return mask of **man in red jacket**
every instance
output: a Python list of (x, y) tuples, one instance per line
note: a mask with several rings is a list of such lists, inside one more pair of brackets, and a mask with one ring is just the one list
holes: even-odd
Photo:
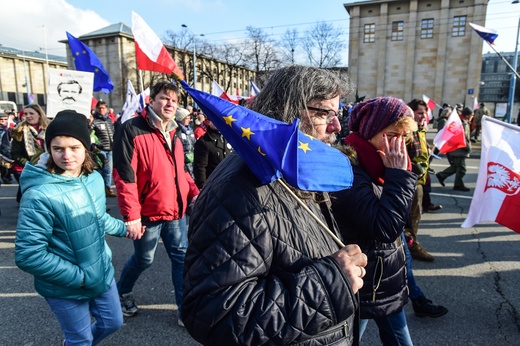
[[(187, 228), (185, 215), (187, 207), (193, 201), (199, 192), (190, 174), (185, 171), (183, 146), (177, 135), (175, 118), (179, 97), (179, 87), (168, 82), (159, 82), (152, 87), (150, 102), (140, 115), (125, 122), (117, 133), (114, 145), (114, 177), (120, 209), (129, 233), (141, 233), (141, 226), (145, 226), (145, 230), (140, 239), (134, 241), (134, 253), (126, 262), (117, 285), (120, 297), (123, 314), (132, 317), (138, 310), (132, 293), (133, 287), (142, 272), (152, 264), (159, 238), (161, 238), (172, 262), (172, 279), (175, 291), (175, 298), (180, 313), (182, 294), (184, 258), (187, 245), (186, 234)], [(178, 324), (183, 326), (179, 315)]]

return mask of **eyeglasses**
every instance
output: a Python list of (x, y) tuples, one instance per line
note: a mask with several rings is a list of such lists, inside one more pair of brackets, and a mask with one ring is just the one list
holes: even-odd
[(325, 118), (326, 116), (326, 122), (327, 124), (331, 124), (334, 120), (334, 118), (338, 116), (338, 112), (335, 111), (331, 109), (326, 109), (308, 106), (306, 107), (309, 111), (310, 110), (318, 112), (319, 113), (315, 116), (321, 119)]

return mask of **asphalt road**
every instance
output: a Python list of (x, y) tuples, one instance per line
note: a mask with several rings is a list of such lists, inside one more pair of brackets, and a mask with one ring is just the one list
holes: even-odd
[[(410, 303), (405, 308), (411, 335), (415, 345), (520, 345), (520, 235), (494, 223), (481, 224), (469, 229), (459, 228), (469, 209), (478, 171), (480, 146), (475, 146), (471, 159), (467, 159), (468, 173), (465, 180), (471, 191), (467, 193), (452, 190), (453, 176), (446, 180), (446, 187), (441, 187), (434, 176), (432, 199), (434, 203), (443, 205), (443, 210), (423, 214), (418, 240), (436, 259), (431, 263), (414, 261), (414, 272), (419, 285), (430, 299), (449, 308), (449, 314), (437, 319), (415, 317)], [(17, 217), (16, 185), (3, 185), (0, 189), (0, 206), (2, 214), (0, 220), (0, 345), (61, 345), (63, 338), (59, 327), (43, 298), (35, 293), (31, 276), (18, 269), (14, 262), (14, 242)], [(133, 318), (126, 318), (122, 329), (107, 339), (102, 345), (198, 345), (183, 328), (176, 326), (177, 307), (173, 303), (173, 290), (170, 276), (169, 261), (163, 248), (159, 247), (153, 266), (141, 276), (134, 291), (141, 312)], [(109, 237), (108, 241), (113, 251), (117, 278), (125, 261), (132, 251), (131, 240)], [(362, 340), (361, 345), (380, 345), (376, 327), (371, 321)], [(120, 217), (115, 198), (107, 200), (112, 216)], [(447, 159), (433, 161), (433, 168), (438, 172), (448, 165)]]

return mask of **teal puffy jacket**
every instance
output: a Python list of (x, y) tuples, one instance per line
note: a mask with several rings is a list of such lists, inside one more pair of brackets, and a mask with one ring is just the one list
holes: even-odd
[(122, 220), (117, 220), (106, 213), (105, 187), (101, 175), (95, 171), (87, 176), (73, 177), (51, 174), (43, 168), (27, 163), (19, 180), (23, 196), (20, 204), (15, 244), (15, 259), (18, 267), (34, 276), (36, 291), (43, 296), (70, 299), (87, 299), (97, 297), (107, 291), (114, 277), (114, 269), (111, 262), (112, 253), (105, 241), (105, 233), (122, 237), (126, 234), (126, 228)]

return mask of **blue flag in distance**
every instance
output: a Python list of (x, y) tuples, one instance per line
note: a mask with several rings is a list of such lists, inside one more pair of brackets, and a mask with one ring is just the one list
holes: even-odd
[(291, 186), (307, 191), (333, 192), (352, 187), (353, 177), (352, 169), (349, 158), (338, 150), (298, 130), (299, 118), (290, 124), (273, 119), (210, 94), (192, 88), (184, 81), (180, 81), (183, 87), (247, 164), (262, 184), (267, 184), (283, 177)]
[(107, 72), (99, 59), (91, 49), (81, 41), (67, 32), (68, 41), (75, 64), (76, 70), (81, 71), (94, 73), (94, 83), (93, 90), (96, 92), (101, 91), (107, 94), (113, 90), (114, 86)]
[(482, 39), (486, 41), (490, 44), (493, 44), (495, 40), (498, 36), (498, 34), (496, 30), (483, 27), (479, 25), (472, 23), (468, 23)]

